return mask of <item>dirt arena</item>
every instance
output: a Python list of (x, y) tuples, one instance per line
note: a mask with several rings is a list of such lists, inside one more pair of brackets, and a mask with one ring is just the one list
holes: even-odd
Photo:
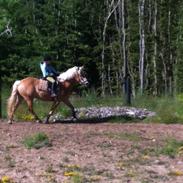
[[(173, 125), (157, 124), (133, 123), (109, 123), (105, 122), (99, 123), (69, 123), (43, 124), (38, 124), (31, 122), (21, 122), (8, 125), (5, 120), (0, 120), (0, 177), (7, 176), (17, 183), (77, 183), (82, 182), (119, 183), (183, 183), (183, 153), (178, 153), (173, 157), (160, 153), (156, 150), (163, 148), (167, 139), (175, 139), (178, 141), (183, 141), (183, 125), (177, 124)], [(47, 134), (52, 145), (49, 147), (43, 147), (39, 149), (27, 149), (22, 142), (25, 137), (35, 134), (41, 132), (43, 132)]]

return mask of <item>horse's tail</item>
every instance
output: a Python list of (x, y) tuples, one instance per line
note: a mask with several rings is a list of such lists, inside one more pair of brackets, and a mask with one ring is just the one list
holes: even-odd
[(11, 95), (8, 100), (7, 107), (7, 113), (10, 120), (12, 120), (13, 115), (14, 111), (14, 108), (17, 102), (18, 104), (19, 100), (18, 86), (20, 83), (19, 79), (18, 81), (15, 81), (13, 85)]

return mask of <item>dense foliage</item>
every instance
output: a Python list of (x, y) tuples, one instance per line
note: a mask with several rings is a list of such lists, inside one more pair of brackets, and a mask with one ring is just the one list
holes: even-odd
[(54, 61), (55, 67), (60, 71), (65, 71), (66, 69), (75, 65), (85, 65), (90, 81), (90, 87), (103, 94), (121, 94), (123, 91), (122, 86), (125, 75), (125, 67), (128, 67), (128, 71), (132, 82), (132, 89), (134, 96), (140, 89), (141, 93), (145, 92), (156, 95), (167, 94), (171, 95), (183, 91), (183, 17), (182, 13), (183, 7), (183, 2), (170, 0), (96, 0), (98, 1), (90, 0), (0, 0), (0, 63), (2, 82), (10, 85), (15, 80), (29, 76), (40, 77), (41, 75), (39, 64), (45, 54), (51, 55)]

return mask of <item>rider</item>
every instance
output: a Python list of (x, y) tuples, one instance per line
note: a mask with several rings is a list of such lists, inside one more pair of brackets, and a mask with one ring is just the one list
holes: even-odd
[(56, 88), (57, 86), (56, 79), (59, 74), (53, 67), (50, 62), (51, 62), (51, 57), (49, 56), (44, 57), (44, 60), (40, 63), (40, 67), (44, 78), (49, 81), (51, 82), (51, 97), (56, 97), (57, 95)]

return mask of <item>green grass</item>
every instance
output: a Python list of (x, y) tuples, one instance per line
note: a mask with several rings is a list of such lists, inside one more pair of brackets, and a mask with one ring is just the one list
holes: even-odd
[(82, 176), (78, 174), (79, 175), (76, 175), (71, 178), (71, 182), (74, 183), (84, 183), (84, 179), (83, 176)]
[(5, 87), (5, 89), (2, 85), (2, 91), (0, 95), (1, 95), (1, 108), (2, 118), (6, 118), (6, 108), (7, 100), (10, 95), (10, 88)]
[(37, 133), (33, 135), (25, 137), (22, 143), (24, 144), (26, 148), (30, 149), (33, 148), (37, 149), (47, 146), (45, 147), (51, 146), (51, 144), (48, 137), (45, 133), (41, 132), (40, 132), (38, 133)]
[(179, 141), (173, 138), (167, 138), (165, 144), (161, 150), (160, 151), (161, 154), (167, 155), (171, 157), (175, 157), (180, 151), (180, 147), (182, 150), (183, 145), (183, 141)]
[(151, 118), (148, 118), (143, 121), (147, 122), (166, 123), (166, 124), (177, 123), (183, 123), (183, 102), (176, 97), (149, 97), (145, 96), (140, 98), (143, 100), (139, 101), (135, 101), (135, 106), (137, 107), (141, 107), (146, 108), (150, 110), (155, 111), (157, 115)]
[(119, 133), (115, 133), (109, 132), (111, 133), (105, 133), (104, 135), (110, 138), (117, 139), (125, 140), (137, 142), (141, 140), (141, 138), (138, 134), (134, 133), (124, 133), (126, 132)]
[(142, 149), (141, 153), (145, 155), (154, 156), (164, 155), (173, 158), (180, 154), (181, 156), (183, 153), (183, 141), (181, 141), (171, 137), (166, 137), (168, 138), (164, 139), (163, 144), (162, 143), (158, 144), (155, 145), (145, 149)]
[[(151, 118), (145, 119), (144, 122), (148, 122), (165, 123), (169, 124), (170, 123), (183, 123), (183, 94), (180, 94), (175, 97), (157, 97), (146, 95), (141, 96), (139, 95), (132, 99), (132, 106), (139, 108), (145, 108), (152, 111), (156, 112), (156, 116)], [(124, 106), (124, 98), (119, 96), (109, 96), (103, 97), (97, 96), (96, 92), (85, 92), (82, 97), (77, 96), (73, 94), (70, 99), (75, 108), (86, 107), (98, 106), (99, 107), (104, 106), (108, 106), (112, 107), (117, 106)], [(52, 103), (50, 102), (45, 102), (35, 99), (34, 104), (34, 110), (42, 120), (48, 113)], [(14, 118), (18, 120), (29, 121), (33, 119), (28, 110), (27, 106), (24, 101), (19, 107)], [(1, 105), (2, 113), (2, 117), (6, 119), (6, 101), (10, 94), (10, 88), (2, 88), (2, 107)], [(61, 114), (64, 118), (65, 117), (71, 116), (71, 112), (69, 108), (65, 104), (61, 103), (61, 105), (57, 108), (56, 112)], [(117, 118), (113, 118), (108, 121), (115, 122), (125, 122), (129, 121), (134, 122), (134, 119)]]

